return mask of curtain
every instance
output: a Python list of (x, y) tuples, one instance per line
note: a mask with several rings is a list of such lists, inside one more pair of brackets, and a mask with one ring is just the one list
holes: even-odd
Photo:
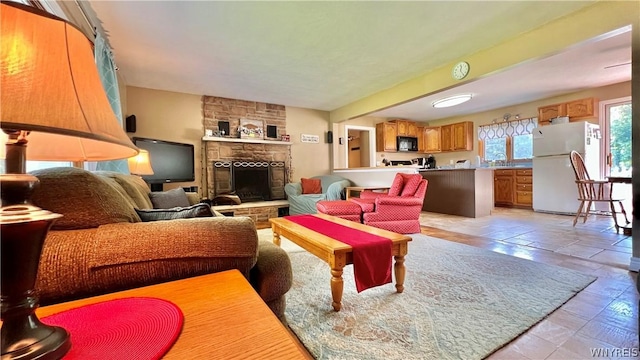
[[(120, 124), (123, 124), (120, 98), (115, 64), (112, 52), (104, 38), (97, 32), (95, 42), (95, 59), (102, 85), (108, 98), (110, 105)], [(128, 164), (126, 159), (121, 160), (96, 162), (95, 170), (106, 170), (129, 174)]]
[(478, 136), (480, 141), (491, 139), (512, 137), (518, 135), (524, 135), (531, 134), (533, 129), (537, 126), (538, 118), (532, 118), (523, 119), (478, 126)]

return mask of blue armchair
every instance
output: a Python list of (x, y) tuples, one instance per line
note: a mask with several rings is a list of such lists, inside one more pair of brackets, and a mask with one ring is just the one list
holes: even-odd
[(321, 179), (322, 194), (302, 194), (302, 186), (300, 182), (290, 183), (286, 184), (284, 189), (289, 201), (289, 215), (308, 214), (312, 214), (317, 213), (316, 202), (323, 200), (339, 200), (345, 198), (345, 188), (352, 185), (351, 181), (342, 177), (334, 175), (323, 175), (310, 178), (312, 179)]

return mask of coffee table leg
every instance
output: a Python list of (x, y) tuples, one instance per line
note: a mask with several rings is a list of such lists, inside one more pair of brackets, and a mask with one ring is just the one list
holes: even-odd
[(282, 245), (281, 244), (280, 234), (275, 231), (275, 229), (273, 229), (273, 243), (278, 246)]
[(396, 279), (396, 288), (398, 293), (402, 293), (404, 290), (404, 282), (406, 269), (404, 263), (405, 259), (403, 254), (399, 256), (394, 256), (395, 262), (394, 267), (394, 271)]
[(332, 299), (333, 299), (332, 305), (335, 311), (340, 311), (341, 307), (341, 301), (343, 293), (343, 278), (342, 280), (343, 268), (332, 268), (331, 271), (332, 277), (330, 282), (331, 286)]

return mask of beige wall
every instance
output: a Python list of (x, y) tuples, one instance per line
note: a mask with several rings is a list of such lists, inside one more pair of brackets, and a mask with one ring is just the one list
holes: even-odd
[[(126, 99), (125, 117), (132, 114), (136, 114), (137, 124), (137, 132), (129, 136), (144, 137), (193, 144), (195, 148), (196, 170), (196, 180), (192, 183), (185, 183), (165, 184), (165, 190), (177, 187), (195, 185), (199, 186), (200, 193), (204, 195), (203, 165), (201, 161), (202, 143), (201, 139), (204, 134), (201, 96), (196, 95), (140, 88), (128, 86), (122, 94)], [(296, 180), (302, 177), (308, 177), (330, 173), (330, 148), (326, 141), (326, 133), (329, 128), (329, 112), (292, 107), (286, 107), (287, 124), (285, 129), (291, 138), (292, 143), (291, 148), (292, 160), (291, 179)], [(301, 134), (317, 135), (321, 138), (319, 144), (301, 143)]]
[(195, 185), (199, 187), (199, 192), (203, 195), (201, 153), (201, 139), (204, 133), (202, 122), (201, 96), (196, 95), (148, 89), (128, 86), (126, 90), (126, 107), (124, 117), (134, 114), (136, 117), (137, 133), (129, 133), (130, 137), (142, 137), (184, 143), (193, 144), (195, 151), (195, 182), (165, 184), (165, 190), (178, 187)]
[[(292, 181), (297, 181), (304, 176), (306, 178), (318, 175), (330, 174), (331, 170), (330, 159), (330, 154), (331, 150), (330, 145), (326, 143), (326, 134), (329, 129), (329, 112), (325, 111), (316, 110), (292, 107), (286, 106), (286, 128), (292, 143), (291, 148), (292, 162), (291, 177)], [(316, 135), (320, 137), (320, 143), (301, 143), (301, 134), (312, 135)]]
[[(474, 121), (474, 134), (477, 134), (478, 126), (489, 124), (495, 119), (502, 119), (505, 113), (519, 114), (521, 118), (538, 117), (538, 107), (583, 98), (594, 97), (600, 100), (606, 100), (619, 98), (631, 95), (631, 82), (624, 82), (618, 84), (597, 88), (536, 101), (492, 110), (474, 114), (432, 121), (427, 124), (437, 126), (464, 121)], [(434, 154), (438, 165), (449, 164), (450, 160), (470, 160), (472, 164), (477, 154), (477, 142), (474, 142), (474, 151), (453, 152), (438, 154)], [(331, 124), (336, 131), (344, 133), (344, 125), (358, 125), (375, 127), (375, 124), (387, 120), (385, 118), (366, 116), (343, 122)], [(425, 154), (411, 153), (377, 152), (376, 158), (378, 162), (384, 157), (390, 160), (409, 160), (413, 158), (425, 156)], [(336, 152), (336, 164), (346, 164), (345, 156), (340, 152)]]

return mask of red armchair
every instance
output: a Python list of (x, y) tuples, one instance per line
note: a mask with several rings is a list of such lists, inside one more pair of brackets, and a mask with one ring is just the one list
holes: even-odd
[(350, 198), (350, 201), (354, 202), (361, 206), (363, 212), (362, 219), (364, 224), (399, 233), (407, 234), (420, 232), (420, 227), (419, 218), (422, 208), (427, 187), (428, 181), (419, 174), (408, 174), (398, 173), (388, 191), (384, 193), (369, 191), (362, 191), (359, 198)]

